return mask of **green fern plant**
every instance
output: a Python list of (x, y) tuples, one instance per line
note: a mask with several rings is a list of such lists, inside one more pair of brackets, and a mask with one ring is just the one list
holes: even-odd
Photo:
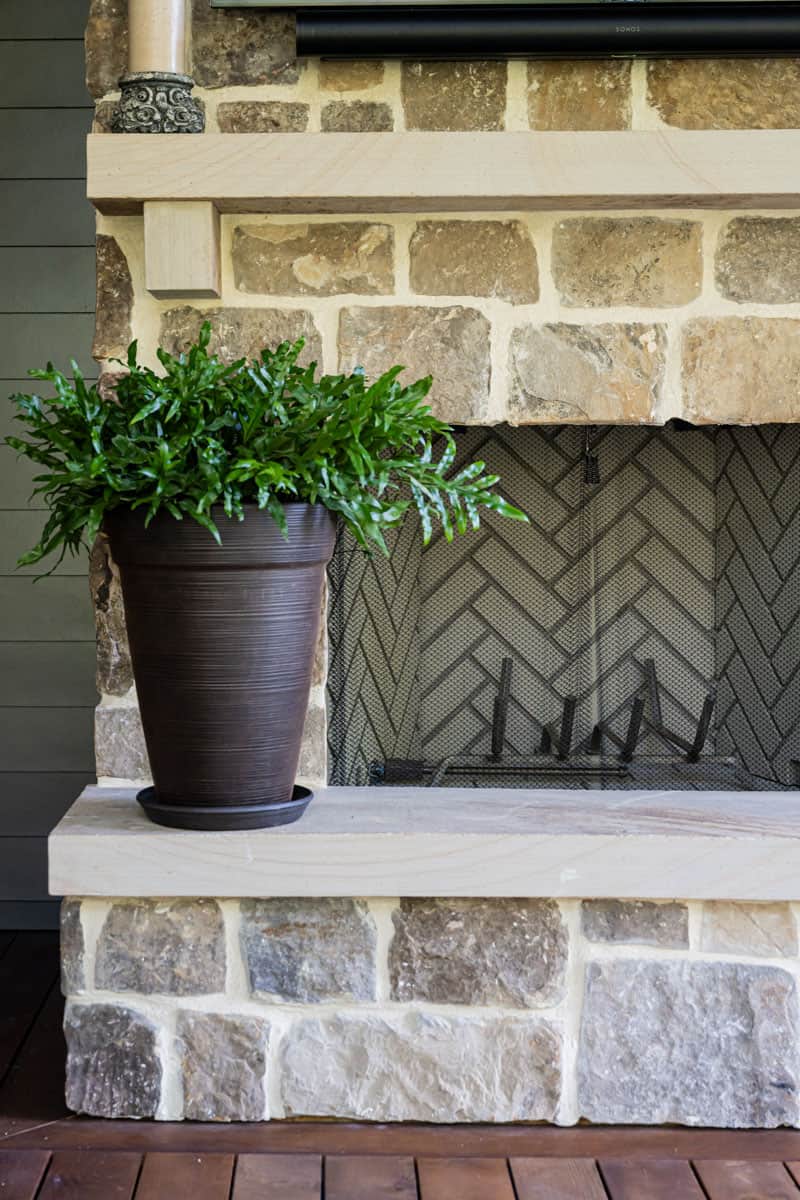
[(418, 512), (426, 544), (438, 522), (447, 538), (479, 526), (481, 508), (523, 521), (528, 518), (495, 491), (499, 480), (476, 461), (453, 473), (455, 446), (450, 426), (436, 419), (424, 402), (431, 385), (430, 377), (403, 387), (398, 365), (369, 384), (360, 370), (348, 375), (318, 375), (316, 365), (298, 365), (303, 341), (263, 350), (259, 358), (226, 364), (209, 352), (210, 324), (204, 323), (196, 343), (177, 357), (159, 349), (162, 375), (138, 363), (136, 341), (130, 346), (113, 402), (86, 383), (74, 362), (72, 380), (51, 365), (28, 374), (53, 386), (54, 399), (28, 394), (12, 396), (27, 435), (7, 437), (7, 445), (39, 466), (34, 494), (45, 498), (50, 513), (38, 544), (18, 564), (32, 564), (55, 551), (75, 553), (93, 540), (107, 512), (119, 506), (144, 509), (147, 524), (163, 509), (177, 519), (192, 518), (220, 540), (216, 509), (241, 520), (247, 503), (268, 511), (286, 534), (283, 501), (318, 503), (339, 514), (362, 548), (376, 546), (387, 554), (384, 534), (399, 524), (410, 507)]

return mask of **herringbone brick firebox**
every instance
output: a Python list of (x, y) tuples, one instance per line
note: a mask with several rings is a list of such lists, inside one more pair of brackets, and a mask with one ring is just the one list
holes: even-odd
[[(489, 519), (479, 535), (449, 546), (440, 536), (422, 551), (416, 528), (401, 531), (390, 559), (365, 561), (341, 540), (331, 571), (329, 738), (332, 781), (346, 784), (412, 777), (416, 771), (459, 785), (486, 781), (503, 660), (512, 662), (501, 762), (491, 768), (493, 782), (508, 786), (769, 788), (794, 784), (800, 707), (796, 624), (800, 611), (800, 433), (796, 426), (691, 429), (628, 427), (501, 427), (462, 430), (458, 450), (464, 459), (482, 458), (501, 475), (508, 497), (535, 516), (529, 527)], [(697, 764), (655, 732), (645, 666), (650, 660), (658, 681), (662, 725), (691, 744), (707, 697), (715, 699), (710, 724)], [(635, 751), (626, 767), (619, 763), (619, 746), (607, 737), (591, 747), (592, 730), (603, 721), (624, 741), (636, 695), (647, 698)], [(543, 726), (554, 723), (560, 735), (564, 704), (571, 696), (576, 700), (568, 757), (540, 754)]]

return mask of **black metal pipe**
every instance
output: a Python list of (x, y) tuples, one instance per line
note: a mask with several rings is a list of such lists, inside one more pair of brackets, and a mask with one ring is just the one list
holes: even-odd
[(297, 48), (299, 56), (460, 59), (479, 58), (571, 58), (620, 57), (797, 55), (800, 51), (800, 4), (790, 0), (757, 3), (681, 0), (674, 2), (611, 1), (603, 3), (476, 5), (397, 7), (387, 6), (297, 9)]

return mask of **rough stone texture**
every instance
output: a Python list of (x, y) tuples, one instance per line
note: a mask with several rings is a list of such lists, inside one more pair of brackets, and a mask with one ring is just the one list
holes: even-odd
[(339, 329), (340, 370), (349, 371), (360, 365), (371, 379), (399, 362), (407, 368), (402, 377), (407, 383), (433, 373), (434, 380), (429, 399), (434, 412), (441, 419), (456, 423), (481, 423), (485, 418), (489, 397), (490, 375), (489, 321), (475, 309), (456, 306), (439, 308), (389, 306), (372, 308), (351, 307), (341, 313)]
[(555, 422), (639, 423), (651, 420), (663, 383), (666, 337), (661, 326), (645, 324), (621, 324), (575, 325), (557, 323), (537, 327), (532, 325), (519, 327), (511, 334), (509, 418), (512, 423)]
[(563, 303), (574, 306), (635, 305), (657, 307), (687, 304), (701, 293), (703, 271), (701, 224), (693, 221), (652, 217), (611, 218), (603, 217), (579, 217), (558, 222), (554, 230), (552, 250), (552, 273)]
[(86, 84), (89, 95), (96, 98), (116, 89), (120, 78), (127, 71), (128, 39), (127, 0), (90, 0), (90, 4), (85, 36)]
[(318, 70), (318, 81), (320, 90), (343, 92), (365, 90), (376, 86), (384, 81), (384, 65), (383, 61), (357, 60), (320, 60)]
[(512, 303), (535, 303), (539, 297), (537, 252), (527, 228), (520, 220), (497, 221), (485, 220), (460, 221), (451, 220), (429, 220), (418, 222), (410, 243), (410, 280), (412, 290), (423, 295), (466, 295), (499, 297)]
[(788, 973), (772, 967), (678, 961), (623, 961), (589, 965), (579, 1049), (579, 1103), (581, 1116), (598, 1123), (653, 1124), (673, 1123), (741, 1128), (795, 1124), (798, 1119), (798, 1019), (795, 983)]
[(324, 704), (311, 701), (306, 714), (296, 777), (307, 786), (324, 786), (327, 781), (327, 719)]
[(64, 1026), (68, 1051), (66, 1069), (66, 1105), (73, 1111), (99, 1117), (120, 1118), (153, 1118), (160, 1102), (162, 1071), (156, 1048), (156, 1029), (149, 1021), (130, 1009), (104, 1004), (75, 1005), (68, 1005)]
[(421, 1000), (435, 1003), (512, 1006), (546, 1005), (556, 1003), (563, 996), (568, 937), (555, 901), (524, 899), (403, 899), (393, 914), (394, 936), (390, 948), (389, 967), (393, 999), (404, 1001)]
[(232, 258), (235, 283), (238, 290), (249, 293), (288, 295), (333, 295), (343, 293), (388, 294), (394, 287), (394, 239), (392, 227), (384, 224), (361, 222), (339, 222), (308, 224), (284, 224), (273, 222), (237, 226), (233, 231)]
[(701, 948), (706, 951), (770, 957), (788, 957), (798, 955), (797, 929), (789, 903), (753, 903), (720, 901), (704, 903), (701, 928)]
[(549, 131), (570, 130), (619, 130), (629, 128), (631, 120), (630, 87), (631, 63), (620, 59), (594, 62), (556, 62), (530, 61), (527, 66), (529, 123), (532, 129)]
[(386, 132), (393, 130), (394, 122), (391, 107), (388, 103), (357, 100), (353, 101), (336, 100), (325, 104), (321, 112), (321, 128), (323, 132)]
[(291, 1028), (282, 1045), (282, 1092), (288, 1115), (314, 1115), (382, 1121), (423, 1121), (434, 1122), (552, 1120), (557, 1108), (560, 1083), (560, 1040), (548, 1024), (534, 1019), (491, 1017), (448, 1017), (411, 1013), (390, 1020), (374, 1016), (341, 1016), (302, 1020)]
[(178, 1017), (177, 1034), (177, 1049), (180, 1057), (183, 1085), (185, 1119), (197, 1121), (259, 1121), (265, 1118), (266, 1054), (270, 1030), (268, 1023), (259, 1018), (216, 1013), (201, 1013), (181, 1012)]
[(773, 58), (769, 59), (716, 59), (654, 60), (647, 64), (648, 100), (667, 124), (688, 129), (765, 129), (794, 128), (800, 126), (800, 58)]
[(785, 318), (729, 317), (725, 318), (699, 318), (684, 326), (682, 351), (685, 418), (693, 422), (718, 424), (737, 423), (747, 424), (792, 422), (800, 419), (800, 320)]
[(295, 56), (295, 24), (293, 14), (249, 9), (212, 9), (207, 0), (192, 0), (192, 74), (197, 85), (212, 88), (240, 85), (289, 84), (297, 81), (301, 72)]
[(680, 949), (689, 947), (687, 906), (677, 902), (660, 903), (647, 901), (589, 900), (581, 903), (581, 928), (584, 936), (593, 942), (638, 944)]
[(92, 132), (99, 133), (113, 133), (112, 126), (118, 106), (117, 101), (107, 101), (101, 100), (96, 103), (92, 128)]
[(60, 937), (61, 991), (66, 996), (83, 991), (86, 985), (84, 965), (84, 940), (81, 919), (81, 904), (80, 900), (64, 899), (61, 904), (60, 913)]
[(202, 310), (186, 306), (168, 310), (161, 317), (160, 344), (173, 353), (177, 353), (197, 338), (203, 322), (208, 319), (212, 324), (211, 350), (225, 360), (231, 361), (243, 356), (258, 357), (265, 346), (275, 347), (285, 340), (294, 341), (302, 337), (306, 341), (299, 361), (304, 364), (321, 359), (321, 341), (311, 314), (303, 310), (285, 310), (265, 308), (225, 308)]
[(98, 777), (135, 781), (149, 781), (151, 777), (149, 762), (138, 708), (131, 706), (101, 706), (95, 709), (95, 747), (96, 769)]
[(730, 221), (721, 233), (715, 257), (715, 276), (718, 289), (725, 298), (740, 302), (769, 303), (794, 303), (800, 301), (800, 218), (739, 217)]
[(217, 108), (217, 120), (221, 133), (246, 133), (303, 132), (307, 128), (309, 113), (309, 105), (300, 102), (266, 101), (233, 101), (220, 103)]
[(141, 900), (114, 902), (108, 913), (99, 936), (96, 950), (95, 983), (99, 989), (118, 992), (133, 991), (145, 994), (194, 995), (223, 992), (225, 986), (226, 964), (224, 927), (221, 909), (214, 900)]
[(128, 692), (133, 682), (132, 668), (126, 630), (124, 609), (119, 572), (111, 557), (108, 540), (104, 534), (98, 534), (90, 556), (89, 579), (95, 617), (96, 639), (96, 685), (101, 694), (121, 696)]
[(364, 902), (343, 898), (328, 899), (243, 900), (241, 904), (242, 920), (241, 943), (251, 991), (255, 994), (273, 995), (291, 1002), (315, 1003), (335, 999), (374, 1000), (376, 984), (376, 930)]
[(131, 322), (134, 299), (133, 285), (127, 260), (115, 237), (98, 233), (96, 240), (96, 309), (95, 326), (92, 354), (96, 360), (123, 357), (132, 339)]
[(421, 130), (501, 130), (504, 126), (506, 95), (507, 67), (505, 62), (426, 62), (403, 62), (401, 88), (407, 128)]

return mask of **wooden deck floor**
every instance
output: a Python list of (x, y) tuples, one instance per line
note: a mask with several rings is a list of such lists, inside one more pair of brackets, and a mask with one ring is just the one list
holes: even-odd
[(0, 1200), (274, 1200), (794, 1200), (800, 1200), (800, 1131), (746, 1132), (668, 1129), (382, 1125), (304, 1121), (231, 1126), (96, 1120), (71, 1116), (63, 1106), (63, 1045), (56, 936), (45, 933), (0, 934)]

